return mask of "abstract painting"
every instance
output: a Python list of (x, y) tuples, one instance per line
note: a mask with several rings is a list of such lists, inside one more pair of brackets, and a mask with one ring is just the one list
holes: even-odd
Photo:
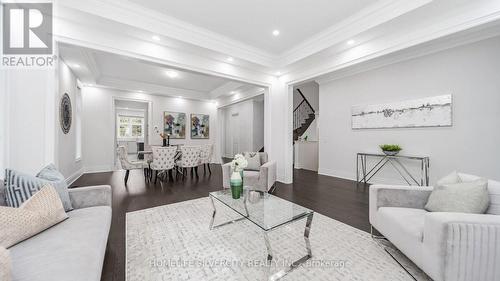
[(399, 102), (375, 105), (358, 105), (352, 107), (352, 129), (396, 128), (431, 127), (439, 127), (452, 126), (452, 95), (437, 96)]
[(186, 114), (184, 113), (170, 112), (164, 112), (164, 133), (169, 134), (171, 139), (185, 139), (186, 133)]
[(194, 139), (208, 139), (209, 137), (210, 132), (209, 115), (201, 114), (191, 114), (191, 138)]

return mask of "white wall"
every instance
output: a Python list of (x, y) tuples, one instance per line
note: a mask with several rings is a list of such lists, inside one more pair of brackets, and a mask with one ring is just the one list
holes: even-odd
[[(319, 173), (355, 179), (356, 152), (378, 152), (378, 144), (389, 143), (400, 144), (404, 149), (401, 154), (412, 155), (430, 155), (430, 169), (431, 183), (450, 172), (456, 170), (500, 180), (500, 131), (498, 125), (500, 118), (500, 37), (495, 38), (384, 67), (320, 85), (320, 159)], [(352, 130), (350, 116), (352, 105), (363, 104), (377, 104), (453, 93), (453, 127), (449, 128), (383, 129), (373, 130)], [(389, 171), (382, 174), (378, 182), (395, 181), (399, 177)]]
[[(182, 143), (187, 145), (214, 144), (214, 156), (213, 161), (218, 163), (220, 158), (219, 150), (216, 139), (217, 133), (217, 113), (216, 106), (210, 102), (197, 101), (184, 99), (149, 95), (140, 93), (133, 93), (101, 88), (91, 87), (83, 87), (82, 91), (83, 99), (83, 133), (84, 139), (83, 144), (84, 166), (87, 171), (107, 171), (115, 169), (113, 164), (115, 149), (114, 139), (115, 129), (115, 117), (113, 113), (113, 97), (123, 99), (131, 99), (152, 102), (152, 118), (149, 128), (150, 144), (155, 145), (161, 145), (162, 141), (158, 134), (154, 133), (153, 129), (155, 125), (162, 129), (163, 127), (163, 111), (185, 112), (188, 119), (186, 126), (187, 134), (185, 139), (171, 140), (171, 144), (175, 144)], [(202, 140), (190, 139), (190, 125), (189, 121), (191, 113), (210, 114), (210, 139)]]
[[(69, 96), (72, 104), (72, 124), (69, 132), (65, 135), (58, 125), (57, 127), (56, 160), (56, 165), (60, 171), (66, 178), (70, 182), (78, 178), (83, 173), (83, 163), (82, 159), (77, 159), (76, 154), (77, 145), (76, 132), (76, 108), (77, 81), (76, 77), (68, 66), (61, 60), (59, 60), (58, 69), (58, 90), (56, 94), (57, 101), (58, 99), (59, 101), (66, 92)], [(59, 115), (57, 115), (57, 122), (59, 122)]]
[(1, 90), (5, 92), (5, 110), (4, 114), (5, 134), (5, 145), (4, 166), (31, 174), (35, 174), (44, 166), (49, 163), (55, 162), (56, 122), (56, 108), (57, 100), (55, 94), (56, 73), (55, 69), (7, 69), (5, 73), (5, 84), (1, 85)]

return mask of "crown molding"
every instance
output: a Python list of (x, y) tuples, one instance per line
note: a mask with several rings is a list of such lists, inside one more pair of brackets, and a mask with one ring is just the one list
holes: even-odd
[(283, 67), (291, 64), (314, 54), (339, 43), (345, 42), (363, 32), (380, 25), (414, 10), (419, 8), (432, 2), (434, 0), (414, 0), (410, 1), (404, 0), (382, 0), (362, 10), (339, 23), (330, 27), (283, 53), (279, 58), (279, 65)]
[(208, 92), (204, 92), (192, 90), (164, 86), (150, 83), (146, 83), (138, 81), (134, 81), (129, 79), (123, 79), (106, 75), (103, 75), (98, 79), (97, 84), (113, 88), (126, 90), (130, 91), (139, 90), (143, 91), (145, 94), (149, 94), (161, 96), (176, 97), (180, 96), (184, 98), (199, 100), (211, 100), (210, 94)]
[(446, 50), (470, 44), (500, 36), (500, 23), (493, 22), (485, 26), (481, 26), (443, 37), (421, 44), (406, 48), (375, 58), (361, 62), (356, 63), (325, 74), (315, 79), (318, 84), (324, 84), (375, 69), (394, 64), (441, 52)]
[(276, 65), (276, 56), (270, 53), (244, 43), (195, 25), (185, 22), (125, 0), (88, 0), (84, 1), (78, 0), (65, 0), (56, 2), (57, 5), (95, 15), (124, 24), (140, 28), (148, 31), (154, 34), (171, 38), (198, 46), (214, 50), (226, 55), (245, 60), (269, 67)]

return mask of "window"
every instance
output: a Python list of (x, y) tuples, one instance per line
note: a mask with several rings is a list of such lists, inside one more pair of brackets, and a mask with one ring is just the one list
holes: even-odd
[(117, 125), (118, 133), (118, 138), (144, 138), (144, 117), (134, 116), (118, 115)]

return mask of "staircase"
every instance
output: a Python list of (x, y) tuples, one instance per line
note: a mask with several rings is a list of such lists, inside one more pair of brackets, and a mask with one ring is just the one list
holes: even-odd
[(314, 110), (303, 94), (300, 89), (297, 89), (298, 93), (300, 94), (303, 99), (298, 106), (294, 109), (293, 114), (293, 140), (296, 141), (300, 136), (304, 134), (315, 118), (315, 112)]

